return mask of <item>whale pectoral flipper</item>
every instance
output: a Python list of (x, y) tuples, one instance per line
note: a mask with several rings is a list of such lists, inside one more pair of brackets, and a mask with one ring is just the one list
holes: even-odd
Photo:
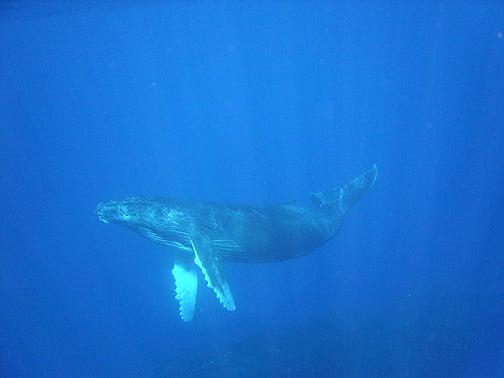
[(223, 274), (222, 261), (218, 254), (209, 237), (201, 233), (197, 229), (190, 233), (190, 240), (194, 253), (194, 263), (200, 268), (204, 275), (208, 287), (214, 291), (217, 297), (224, 308), (230, 311), (234, 311), (236, 308), (232, 294), (228, 284)]
[(174, 276), (176, 288), (176, 298), (179, 302), (180, 305), (179, 310), (180, 316), (183, 321), (188, 322), (192, 320), (194, 312), (197, 293), (198, 279), (196, 268), (190, 257), (177, 254), (172, 271), (172, 275)]

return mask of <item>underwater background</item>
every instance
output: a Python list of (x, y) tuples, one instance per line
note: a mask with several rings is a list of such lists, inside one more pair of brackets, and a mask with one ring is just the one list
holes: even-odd
[[(136, 376), (286, 376), (504, 377), (504, 3), (497, 1), (340, 2), (330, 1), (171, 2), (151, 1), (4, 1), (0, 4), (0, 377)], [(180, 322), (171, 271), (175, 251), (155, 244), (121, 228), (100, 223), (94, 211), (98, 202), (138, 195), (162, 195), (194, 200), (258, 204), (286, 202), (309, 203), (309, 192), (341, 186), (376, 162), (380, 172), (374, 186), (349, 214), (337, 238), (305, 257), (275, 264), (225, 264), (226, 274), (237, 304), (236, 312), (226, 312), (201, 282), (195, 317), (191, 323)]]

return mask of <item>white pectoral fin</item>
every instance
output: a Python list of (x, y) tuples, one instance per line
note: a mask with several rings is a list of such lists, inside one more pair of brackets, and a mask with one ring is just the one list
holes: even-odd
[(179, 255), (176, 258), (172, 271), (175, 280), (176, 290), (176, 298), (179, 302), (180, 306), (179, 308), (180, 316), (183, 321), (188, 322), (192, 320), (194, 313), (197, 293), (198, 279), (196, 267), (190, 258)]
[(203, 273), (208, 287), (212, 289), (225, 309), (232, 311), (236, 310), (235, 302), (228, 284), (223, 274), (221, 258), (218, 255), (213, 247), (209, 238), (197, 232), (192, 232), (190, 241), (195, 255), (194, 262), (201, 270)]

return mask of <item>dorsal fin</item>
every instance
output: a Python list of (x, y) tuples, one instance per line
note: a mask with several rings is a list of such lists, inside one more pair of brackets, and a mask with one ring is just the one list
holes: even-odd
[(317, 192), (312, 192), (310, 193), (312, 201), (317, 205), (321, 207), (329, 206), (335, 204), (337, 204), (341, 196), (341, 189), (340, 188), (336, 189), (331, 189), (323, 191)]

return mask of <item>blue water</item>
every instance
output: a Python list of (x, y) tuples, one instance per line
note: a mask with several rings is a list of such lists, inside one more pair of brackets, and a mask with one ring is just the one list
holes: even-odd
[[(504, 377), (504, 6), (502, 2), (187, 2), (128, 1), (119, 3), (2, 1), (0, 13), (0, 377), (139, 376), (296, 376)], [(275, 264), (226, 264), (225, 268), (238, 308), (234, 313), (225, 311), (201, 283), (194, 321), (186, 324), (179, 320), (171, 272), (174, 251), (157, 245), (116, 226), (100, 223), (94, 212), (97, 202), (137, 195), (163, 195), (188, 199), (260, 204), (292, 201), (309, 202), (309, 192), (341, 186), (376, 162), (380, 171), (377, 183), (348, 216), (338, 237), (304, 258)]]

